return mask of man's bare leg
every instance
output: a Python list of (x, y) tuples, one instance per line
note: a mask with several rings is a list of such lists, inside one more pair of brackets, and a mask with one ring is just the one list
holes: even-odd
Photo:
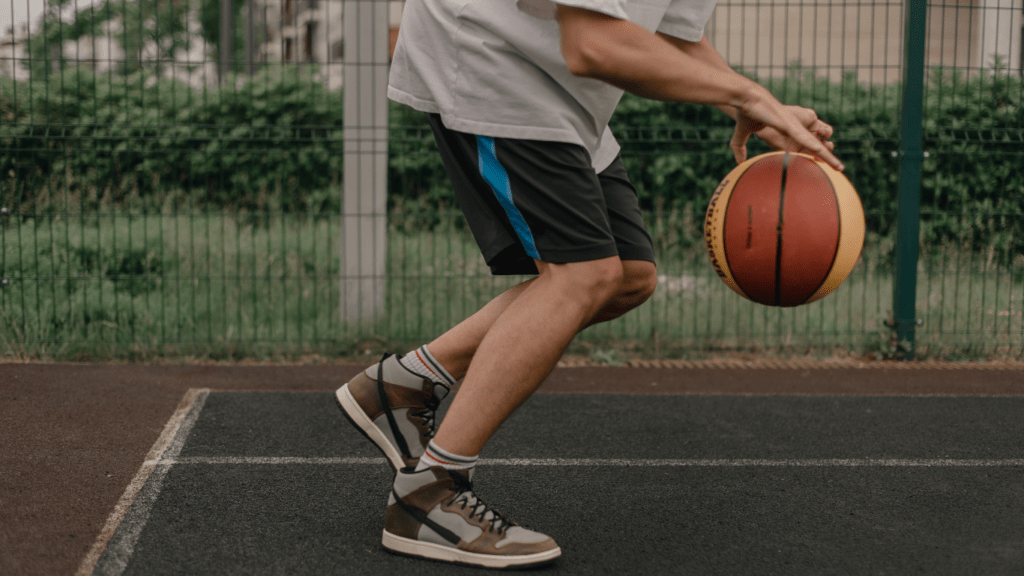
[(572, 338), (595, 318), (623, 288), (623, 262), (615, 257), (595, 261), (566, 264), (537, 263), (541, 275), (525, 286), (495, 319), (480, 342), (461, 387), (434, 439), (434, 444), (451, 453), (465, 455), (477, 455), (496, 430), (535, 390), (554, 367)]
[[(474, 314), (428, 344), (428, 348), (433, 356), (456, 380), (464, 377), (480, 343), (498, 318), (536, 278), (533, 278), (502, 293)], [(653, 292), (656, 282), (656, 268), (653, 262), (635, 260), (622, 261), (623, 273), (623, 282), (620, 289), (590, 321), (587, 326), (617, 318), (646, 301)]]

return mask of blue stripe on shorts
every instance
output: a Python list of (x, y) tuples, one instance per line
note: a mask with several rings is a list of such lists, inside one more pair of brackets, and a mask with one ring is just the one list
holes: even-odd
[(481, 174), (488, 183), (508, 216), (516, 233), (528, 256), (536, 259), (540, 259), (531, 231), (522, 214), (515, 205), (512, 198), (510, 181), (507, 173), (496, 157), (496, 148), (494, 139), (489, 137), (477, 136), (479, 166)]

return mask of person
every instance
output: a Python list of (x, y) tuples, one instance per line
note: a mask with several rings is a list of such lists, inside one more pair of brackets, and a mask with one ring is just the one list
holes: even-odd
[[(494, 298), (477, 312), (427, 344), (403, 356), (387, 356), (338, 389), (336, 399), (346, 417), (384, 453), (396, 473), (384, 517), (383, 547), (398, 554), (497, 568), (540, 565), (557, 559), (562, 551), (551, 537), (520, 526), (478, 498), (472, 479), (479, 454), (496, 430), (537, 388), (554, 367), (575, 334), (590, 325), (614, 319), (644, 303), (655, 290), (657, 276), (652, 241), (643, 226), (636, 192), (630, 183), (608, 122), (624, 90), (655, 100), (712, 104), (736, 120), (730, 145), (737, 163), (746, 159), (746, 142), (755, 133), (775, 148), (814, 154), (840, 171), (843, 164), (833, 155), (832, 128), (808, 109), (783, 105), (761, 86), (731, 69), (702, 33), (716, 0), (407, 0), (390, 75), (388, 97), (426, 113), (459, 204), (492, 274), (532, 274), (531, 278)], [(439, 404), (460, 378), (462, 383), (439, 427), (434, 416)]]

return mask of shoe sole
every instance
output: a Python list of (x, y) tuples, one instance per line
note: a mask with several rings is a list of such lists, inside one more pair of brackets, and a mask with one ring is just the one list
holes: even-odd
[(392, 467), (396, 471), (404, 467), (405, 463), (398, 451), (362, 409), (348, 390), (348, 384), (344, 384), (335, 394), (336, 402), (344, 415), (354, 426), (382, 452)]
[(382, 543), (388, 551), (401, 555), (467, 565), (491, 568), (512, 568), (519, 569), (535, 567), (551, 563), (561, 555), (561, 550), (557, 547), (551, 550), (528, 555), (496, 555), (475, 553), (461, 550), (448, 546), (405, 538), (390, 533), (384, 529)]

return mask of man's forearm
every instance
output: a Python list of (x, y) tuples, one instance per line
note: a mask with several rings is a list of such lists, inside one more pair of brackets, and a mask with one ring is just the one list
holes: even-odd
[[(657, 35), (679, 50), (699, 60), (703, 61), (724, 73), (734, 72), (733, 70), (705, 36), (699, 42), (689, 42), (676, 37), (660, 34)], [(734, 120), (737, 118), (738, 111), (736, 107), (728, 104), (717, 104), (716, 107), (725, 114)]]
[(761, 87), (708, 55), (708, 50), (721, 60), (716, 51), (704, 40), (681, 49), (670, 37), (651, 33), (636, 24), (582, 9), (559, 6), (559, 18), (562, 35), (562, 50), (571, 71), (578, 75), (598, 79), (635, 94), (656, 100), (699, 103), (739, 108)]
[(634, 23), (587, 10), (559, 5), (558, 15), (561, 32), (561, 49), (570, 71), (579, 76), (597, 79), (643, 97), (665, 101), (688, 102), (714, 105), (737, 122), (730, 144), (738, 163), (746, 159), (746, 143), (752, 134), (757, 133), (774, 147), (817, 155), (839, 171), (844, 166), (831, 152), (832, 145), (822, 142), (831, 135), (831, 127), (819, 120), (813, 110), (792, 110), (783, 105), (764, 87), (732, 70), (706, 38), (691, 43), (670, 36), (653, 33)]

